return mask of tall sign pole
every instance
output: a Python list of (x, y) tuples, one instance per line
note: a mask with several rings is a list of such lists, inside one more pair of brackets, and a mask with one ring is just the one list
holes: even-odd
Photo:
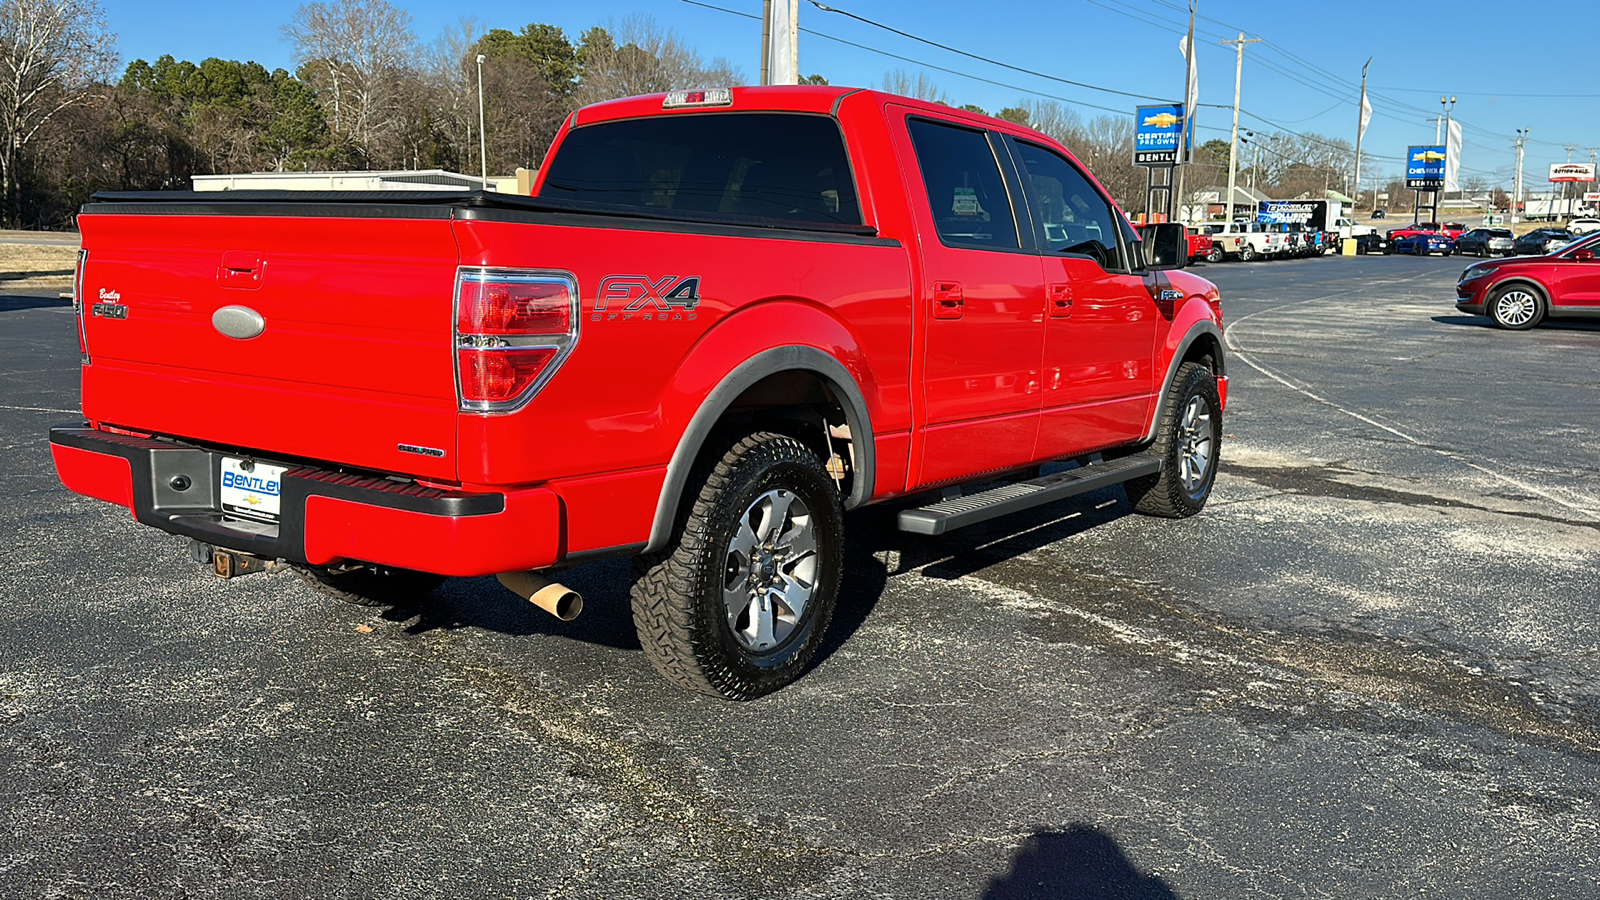
[[(1197, 0), (1189, 0), (1189, 23), (1185, 49), (1185, 63), (1184, 121), (1180, 127), (1177, 181), (1177, 221), (1183, 221), (1184, 185), (1187, 164), (1193, 149), (1189, 145), (1189, 137), (1195, 112), (1195, 59), (1194, 28)], [(1173, 220), (1170, 207), (1173, 199), (1169, 194), (1169, 220)]]
[(1237, 50), (1235, 91), (1230, 146), (1229, 174), (1226, 199), (1224, 200), (1225, 220), (1231, 222), (1234, 217), (1234, 198), (1237, 184), (1239, 133), (1239, 128), (1243, 51), (1246, 43), (1260, 42), (1260, 38), (1247, 40), (1241, 31), (1237, 41), (1232, 42), (1222, 41), (1221, 44), (1236, 44)]
[(1511, 222), (1515, 225), (1519, 220), (1518, 213), (1522, 206), (1523, 198), (1523, 169), (1524, 147), (1529, 128), (1517, 129), (1516, 152), (1516, 163), (1511, 214)]
[[(1358, 136), (1356, 141), (1353, 192), (1355, 196), (1355, 206), (1359, 205), (1362, 142), (1371, 114), (1371, 106), (1367, 98), (1366, 91), (1367, 71), (1373, 58), (1369, 58), (1362, 71), (1361, 96), (1358, 117)], [(1376, 197), (1373, 204), (1376, 209)]]

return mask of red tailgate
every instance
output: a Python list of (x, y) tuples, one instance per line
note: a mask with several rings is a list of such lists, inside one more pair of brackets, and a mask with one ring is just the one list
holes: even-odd
[(84, 326), (90, 364), (83, 368), (83, 413), (93, 421), (225, 446), (451, 480), (456, 473), (456, 403), (451, 354), (453, 289), (457, 255), (446, 208), (420, 208), (406, 217), (144, 214), (96, 213), (92, 209), (79, 219), (88, 258), (83, 269)]

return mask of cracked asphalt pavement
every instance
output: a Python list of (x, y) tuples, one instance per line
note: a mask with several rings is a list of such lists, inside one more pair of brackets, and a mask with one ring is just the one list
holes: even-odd
[(655, 679), (631, 632), (626, 562), (599, 562), (568, 573), (588, 610), (568, 624), (526, 606), (489, 579), (453, 580), (424, 600), (368, 609), (328, 600), (285, 572), (218, 581), (186, 559), (182, 541), (134, 524), (126, 511), (67, 493), (53, 477), (45, 431), (78, 408), (72, 312), (52, 297), (0, 296), (0, 891), (15, 897), (712, 897), (751, 898), (960, 897), (1593, 897), (1600, 880), (1600, 554), (1600, 395), (1594, 375), (1600, 325), (1563, 323), (1511, 334), (1453, 310), (1457, 259), (1362, 257), (1202, 267), (1224, 293), (1233, 382), (1217, 491), (1203, 515), (1176, 523), (1133, 516), (1119, 487), (936, 539), (900, 535), (875, 511), (852, 516), (843, 602), (818, 665), (794, 687), (749, 705), (689, 696)]

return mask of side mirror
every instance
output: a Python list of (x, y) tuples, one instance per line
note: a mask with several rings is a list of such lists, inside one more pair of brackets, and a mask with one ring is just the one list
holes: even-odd
[(1143, 230), (1143, 239), (1148, 270), (1172, 270), (1184, 268), (1188, 261), (1188, 244), (1185, 227), (1178, 223), (1162, 223), (1146, 226)]

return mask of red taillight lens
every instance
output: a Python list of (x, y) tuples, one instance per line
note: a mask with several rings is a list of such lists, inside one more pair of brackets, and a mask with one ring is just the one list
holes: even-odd
[(460, 333), (487, 335), (532, 334), (542, 335), (565, 334), (570, 330), (572, 298), (569, 286), (566, 282), (516, 281), (463, 281), (461, 288), (457, 327)]
[(557, 354), (556, 348), (515, 348), (492, 350), (457, 350), (461, 387), (461, 400), (474, 403), (506, 403), (515, 400), (534, 384)]
[(455, 367), (457, 375), (459, 407), (464, 411), (488, 413), (509, 412), (524, 406), (554, 374), (578, 341), (578, 285), (570, 273), (555, 271), (464, 267), (458, 271), (455, 322)]

